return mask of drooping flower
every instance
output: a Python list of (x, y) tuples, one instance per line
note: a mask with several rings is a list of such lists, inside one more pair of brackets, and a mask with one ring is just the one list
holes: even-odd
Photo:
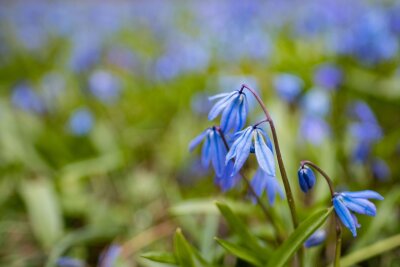
[(306, 193), (314, 186), (316, 179), (314, 174), (312, 170), (307, 166), (301, 166), (298, 171), (298, 178), (301, 190), (305, 193)]
[(227, 132), (230, 130), (238, 131), (242, 129), (245, 125), (246, 119), (248, 112), (248, 106), (246, 94), (240, 90), (236, 90), (230, 93), (221, 93), (209, 98), (211, 100), (218, 100), (210, 111), (208, 115), (208, 120), (214, 120), (221, 112), (222, 114), (220, 125), (223, 132)]
[(307, 249), (308, 248), (312, 247), (317, 246), (324, 242), (326, 238), (326, 231), (322, 229), (320, 229), (315, 232), (305, 241), (304, 245)]
[[(259, 167), (251, 181), (251, 185), (254, 191), (258, 197), (261, 197), (264, 191), (266, 191), (270, 205), (273, 205), (277, 193), (280, 195), (281, 199), (284, 199), (284, 195), (282, 189), (275, 176), (267, 174), (267, 173), (260, 168)], [(253, 202), (255, 202), (255, 200), (253, 197)]]
[(227, 155), (226, 156), (226, 163), (228, 163), (231, 159), (235, 158), (233, 169), (232, 176), (239, 172), (239, 171), (244, 164), (249, 155), (251, 151), (251, 147), (254, 141), (255, 154), (260, 167), (265, 171), (268, 175), (275, 176), (275, 164), (271, 141), (265, 131), (257, 126), (250, 126), (245, 129), (235, 134), (236, 138)]
[(367, 199), (383, 200), (384, 198), (378, 193), (374, 191), (370, 190), (363, 190), (365, 191), (351, 192), (347, 192), (335, 193), (335, 194), (332, 200), (335, 211), (339, 218), (342, 222), (344, 226), (348, 228), (352, 233), (354, 237), (357, 235), (356, 228), (359, 228), (360, 226), (353, 212), (370, 216), (376, 216), (376, 208), (374, 204)]
[(227, 152), (224, 142), (221, 136), (216, 127), (212, 127), (205, 130), (199, 135), (192, 140), (189, 146), (189, 150), (192, 151), (196, 147), (202, 142), (203, 142), (202, 150), (201, 161), (204, 167), (207, 168), (211, 162), (217, 177), (221, 177), (225, 169), (225, 159)]
[(275, 89), (277, 92), (280, 98), (290, 103), (293, 102), (300, 93), (304, 85), (304, 83), (300, 78), (295, 75), (286, 73), (284, 73), (279, 75), (275, 78), (273, 82)]

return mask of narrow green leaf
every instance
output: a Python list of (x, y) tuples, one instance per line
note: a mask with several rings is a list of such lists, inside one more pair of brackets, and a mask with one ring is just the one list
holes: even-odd
[(148, 259), (155, 262), (173, 264), (177, 264), (176, 260), (173, 254), (166, 252), (159, 252), (153, 251), (155, 252), (148, 252), (141, 255), (141, 257)]
[(209, 265), (195, 248), (191, 246), (182, 233), (181, 229), (177, 228), (174, 238), (174, 247), (175, 257), (178, 264), (183, 267), (192, 267), (205, 266), (209, 266)]
[(333, 210), (333, 206), (332, 208), (322, 210), (315, 213), (309, 217), (303, 222), (299, 226), (279, 248), (272, 255), (268, 263), (268, 267), (279, 267), (284, 265), (302, 245), (310, 235), (320, 227), (325, 221)]
[(34, 179), (23, 180), (21, 186), (21, 194), (26, 206), (29, 216), (30, 223), (35, 236), (46, 250), (53, 246), (56, 241), (63, 235), (63, 224), (61, 212), (52, 184), (47, 179), (41, 178)]
[(221, 239), (215, 238), (216, 240), (225, 250), (239, 258), (244, 260), (256, 266), (262, 266), (262, 264), (258, 258), (257, 257), (252, 251), (247, 249), (243, 247), (241, 247), (235, 244)]
[(237, 234), (240, 239), (242, 244), (248, 248), (252, 250), (263, 259), (266, 259), (272, 250), (270, 247), (265, 247), (261, 245), (259, 240), (250, 232), (248, 228), (239, 217), (234, 214), (232, 210), (224, 203), (217, 202), (216, 204), (219, 209), (221, 213), (224, 217), (232, 231)]
[(378, 255), (395, 248), (400, 246), (400, 234), (388, 238), (374, 243), (374, 244), (358, 250), (342, 258), (341, 257), (340, 265), (343, 267), (353, 266), (356, 264)]

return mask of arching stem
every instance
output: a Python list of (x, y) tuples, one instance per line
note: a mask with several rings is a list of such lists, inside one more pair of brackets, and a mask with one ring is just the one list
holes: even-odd
[[(341, 224), (335, 212), (336, 237), (336, 244), (335, 253), (334, 266), (336, 267), (340, 267), (341, 247), (342, 237), (342, 233)], [(301, 166), (302, 168), (305, 164), (306, 165), (310, 166), (316, 170), (323, 176), (327, 183), (328, 184), (332, 200), (335, 194), (333, 183), (329, 176), (318, 166), (312, 162), (307, 160), (303, 160), (305, 161), (301, 161)]]

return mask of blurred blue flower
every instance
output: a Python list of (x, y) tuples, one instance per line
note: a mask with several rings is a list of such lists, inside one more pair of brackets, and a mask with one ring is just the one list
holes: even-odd
[(360, 122), (357, 122), (353, 123), (349, 126), (350, 132), (355, 139), (356, 137), (356, 140), (361, 140), (368, 143), (379, 140), (381, 139), (383, 135), (381, 127), (378, 124), (374, 123), (364, 122), (358, 123)]
[(73, 36), (73, 45), (69, 62), (69, 65), (73, 71), (78, 72), (83, 72), (88, 70), (93, 67), (97, 63), (99, 62), (101, 55), (101, 46), (100, 41), (98, 36), (94, 36), (94, 32), (85, 31), (87, 32), (79, 33)]
[(346, 227), (351, 231), (354, 237), (357, 235), (356, 228), (360, 227), (356, 218), (352, 212), (353, 212), (370, 216), (376, 216), (376, 208), (374, 204), (367, 199), (372, 199), (383, 200), (384, 198), (378, 193), (369, 189), (364, 191), (352, 192), (347, 192), (335, 193), (332, 201), (333, 201), (334, 208), (337, 215), (344, 225)]
[(390, 175), (390, 169), (386, 162), (384, 160), (376, 158), (376, 159), (373, 160), (372, 165), (371, 167), (373, 176), (377, 179), (382, 181), (388, 179)]
[(14, 87), (11, 98), (13, 105), (27, 112), (42, 113), (45, 111), (45, 106), (42, 100), (38, 94), (31, 87), (24, 83), (22, 83)]
[(351, 115), (356, 119), (363, 122), (373, 123), (377, 123), (377, 120), (372, 110), (371, 109), (365, 102), (361, 101), (357, 101), (353, 103), (350, 108), (350, 115)]
[(364, 163), (367, 161), (371, 151), (371, 146), (372, 146), (370, 142), (364, 142), (361, 140), (362, 141), (357, 141), (354, 148), (353, 147), (352, 156), (352, 160), (355, 162)]
[(308, 248), (320, 245), (321, 244), (325, 241), (326, 237), (326, 231), (322, 229), (320, 229), (315, 232), (305, 241), (304, 245), (307, 249)]
[(56, 265), (57, 263), (57, 267), (84, 267), (85, 265), (83, 261), (74, 258), (68, 257), (62, 257), (58, 259)]
[[(275, 200), (277, 192), (280, 195), (281, 199), (284, 199), (284, 195), (281, 187), (278, 181), (274, 175), (270, 175), (264, 171), (260, 168), (258, 168), (254, 176), (251, 181), (251, 185), (254, 190), (254, 191), (258, 197), (261, 197), (264, 191), (266, 191), (270, 205), (273, 205)], [(252, 197), (253, 202), (255, 202), (256, 201), (254, 197)]]
[(336, 89), (341, 83), (343, 79), (343, 74), (341, 70), (336, 66), (332, 64), (326, 63), (321, 65), (316, 69), (316, 70), (314, 74), (314, 83), (317, 85), (327, 89)]
[(77, 136), (83, 136), (89, 133), (91, 130), (93, 126), (94, 120), (92, 114), (88, 109), (84, 108), (80, 108), (80, 109), (75, 110), (70, 117), (69, 122), (69, 129), (71, 133)]
[(226, 156), (226, 163), (228, 163), (231, 159), (235, 158), (235, 161), (232, 174), (233, 175), (237, 174), (240, 170), (244, 164), (250, 153), (253, 138), (254, 140), (255, 154), (260, 167), (265, 171), (268, 175), (275, 176), (275, 163), (273, 151), (271, 142), (266, 132), (262, 129), (257, 126), (250, 126), (235, 134), (235, 140), (228, 153)]
[(196, 147), (203, 141), (201, 160), (202, 163), (205, 168), (209, 167), (210, 160), (213, 166), (217, 177), (221, 177), (224, 175), (225, 167), (225, 158), (227, 151), (225, 145), (221, 136), (216, 127), (212, 127), (205, 130), (199, 135), (192, 140), (189, 145), (189, 150), (192, 151)]
[(330, 128), (328, 124), (324, 119), (317, 117), (312, 116), (308, 116), (306, 115), (301, 119), (300, 128), (300, 134), (302, 139), (316, 146), (320, 145), (329, 137), (330, 133)]
[(307, 92), (303, 97), (301, 103), (302, 108), (306, 114), (314, 116), (318, 116), (322, 117), (327, 115), (330, 112), (331, 104), (330, 98), (328, 92), (325, 91), (319, 88), (313, 88)]
[(298, 179), (301, 190), (305, 193), (307, 193), (314, 185), (316, 181), (316, 179), (313, 171), (307, 166), (301, 166), (298, 171)]
[(297, 76), (292, 74), (284, 73), (275, 77), (273, 82), (275, 89), (280, 97), (285, 101), (289, 102), (290, 103), (294, 101), (298, 96), (301, 92), (304, 85), (304, 82)]
[(248, 112), (248, 106), (246, 94), (244, 92), (237, 90), (230, 93), (224, 93), (218, 94), (210, 98), (210, 100), (215, 100), (219, 99), (210, 111), (208, 117), (209, 120), (214, 120), (221, 112), (222, 114), (220, 125), (223, 132), (227, 132), (232, 129), (235, 131), (242, 129), (245, 124)]
[(118, 79), (114, 75), (109, 72), (102, 70), (97, 70), (90, 75), (89, 82), (89, 89), (91, 93), (101, 101), (105, 103), (111, 103), (115, 101), (119, 97), (120, 91), (120, 83)]
[(99, 266), (102, 267), (114, 267), (115, 265), (115, 263), (122, 250), (122, 247), (118, 245), (111, 245), (106, 251), (102, 253), (99, 259)]

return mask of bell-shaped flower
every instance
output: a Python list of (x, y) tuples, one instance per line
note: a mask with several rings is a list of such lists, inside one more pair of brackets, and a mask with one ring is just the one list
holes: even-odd
[(228, 153), (226, 157), (226, 163), (227, 163), (234, 158), (235, 160), (233, 168), (232, 176), (238, 173), (244, 164), (249, 155), (251, 151), (251, 148), (254, 142), (254, 149), (257, 160), (261, 169), (271, 176), (275, 177), (275, 164), (272, 146), (272, 144), (268, 136), (265, 131), (257, 126), (250, 126), (245, 129), (235, 134), (236, 138)]
[(301, 166), (298, 171), (298, 178), (301, 190), (305, 193), (306, 193), (314, 186), (316, 179), (314, 174), (312, 170), (307, 166)]
[(351, 192), (346, 192), (336, 193), (332, 200), (335, 211), (339, 218), (342, 222), (344, 226), (348, 228), (352, 233), (354, 237), (357, 235), (356, 228), (360, 227), (356, 218), (352, 212), (353, 212), (370, 216), (376, 216), (376, 208), (374, 204), (367, 199), (372, 199), (383, 200), (384, 198), (378, 193), (374, 191), (370, 190), (363, 190), (365, 191)]
[(326, 231), (322, 229), (320, 229), (315, 232), (304, 242), (304, 246), (307, 248), (308, 248), (312, 247), (317, 246), (324, 242), (326, 238)]
[(201, 160), (203, 166), (207, 169), (211, 161), (215, 172), (218, 177), (222, 176), (225, 169), (225, 159), (227, 152), (224, 142), (221, 136), (216, 127), (212, 127), (207, 129), (200, 134), (192, 140), (189, 146), (189, 150), (192, 151), (196, 147), (203, 141)]
[[(251, 181), (251, 185), (255, 193), (258, 197), (261, 197), (264, 191), (266, 191), (267, 195), (270, 205), (273, 205), (274, 202), (277, 194), (279, 194), (282, 200), (283, 198), (284, 200), (284, 195), (281, 187), (276, 177), (268, 174), (260, 168), (259, 167)], [(253, 198), (253, 202), (255, 202), (255, 198)]]
[(211, 100), (218, 100), (214, 105), (210, 111), (208, 117), (209, 120), (214, 120), (218, 115), (222, 113), (221, 121), (220, 124), (221, 130), (225, 133), (231, 130), (238, 131), (244, 127), (246, 120), (248, 112), (248, 106), (246, 94), (242, 91), (236, 90), (230, 93), (221, 93), (209, 98)]

